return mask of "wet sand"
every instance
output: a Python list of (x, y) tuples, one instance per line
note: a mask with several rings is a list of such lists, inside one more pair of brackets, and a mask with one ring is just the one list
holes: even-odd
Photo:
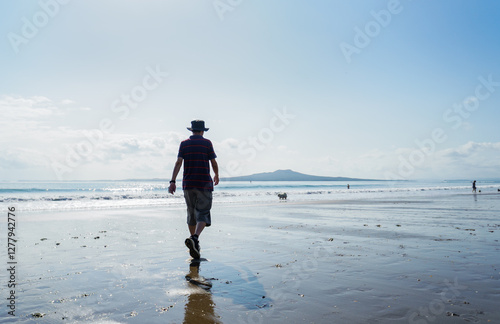
[[(54, 323), (92, 322), (105, 323), (465, 323), (500, 323), (500, 269), (498, 260), (500, 232), (500, 194), (455, 195), (395, 200), (336, 201), (308, 203), (289, 201), (263, 205), (224, 205), (213, 203), (213, 226), (206, 229), (200, 238), (202, 261), (194, 265), (183, 243), (187, 235), (184, 208), (123, 209), (18, 214), (18, 275), (16, 321), (21, 322)], [(185, 276), (211, 281), (211, 289), (188, 282)], [(9, 320), (4, 306), (1, 322)], [(6, 285), (2, 285), (2, 297), (7, 293)], [(39, 312), (43, 317), (33, 318)]]

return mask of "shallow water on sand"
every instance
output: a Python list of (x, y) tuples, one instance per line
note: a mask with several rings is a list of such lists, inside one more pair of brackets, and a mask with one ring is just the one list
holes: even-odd
[(16, 320), (20, 322), (34, 322), (32, 314), (38, 312), (46, 314), (35, 321), (41, 323), (95, 322), (106, 323), (377, 323), (454, 323), (458, 319), (470, 322), (500, 322), (497, 301), (500, 296), (500, 271), (498, 262), (500, 223), (499, 195), (463, 195), (451, 194), (432, 198), (412, 197), (312, 203), (287, 202), (252, 205), (213, 205), (213, 226), (206, 229), (200, 238), (203, 259), (197, 274), (211, 281), (213, 287), (207, 290), (187, 282), (186, 275), (192, 275), (191, 259), (183, 243), (187, 233), (184, 208), (162, 208), (58, 212), (21, 213), (19, 220), (19, 252)]

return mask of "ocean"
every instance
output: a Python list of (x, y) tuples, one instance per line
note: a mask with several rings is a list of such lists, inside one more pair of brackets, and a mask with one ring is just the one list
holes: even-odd
[[(29, 211), (99, 209), (106, 209), (157, 206), (185, 206), (179, 180), (176, 195), (168, 194), (168, 181), (158, 180), (124, 180), (122, 181), (26, 181), (0, 182), (0, 203), (15, 206), (20, 210)], [(471, 194), (472, 180), (453, 180), (449, 181), (354, 181), (350, 182), (338, 181), (255, 181), (251, 182), (223, 181), (216, 187), (213, 195), (215, 204), (264, 203), (278, 201), (277, 193), (287, 192), (288, 201), (302, 202), (324, 200), (391, 199), (405, 199), (417, 196), (435, 197), (436, 195), (457, 194)], [(497, 193), (500, 186), (500, 179), (478, 181), (477, 186), (481, 193)]]

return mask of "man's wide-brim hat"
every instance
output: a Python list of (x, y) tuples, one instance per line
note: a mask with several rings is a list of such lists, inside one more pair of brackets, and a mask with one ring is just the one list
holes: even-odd
[(191, 127), (187, 127), (188, 130), (193, 131), (208, 131), (209, 129), (210, 128), (205, 128), (205, 122), (202, 120), (195, 120), (191, 121)]

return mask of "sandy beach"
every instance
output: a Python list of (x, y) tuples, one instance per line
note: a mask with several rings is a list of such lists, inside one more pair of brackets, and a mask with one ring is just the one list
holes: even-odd
[[(187, 233), (184, 207), (87, 210), (64, 212), (19, 212), (17, 230), (19, 239), (17, 256), (16, 317), (8, 316), (4, 306), (1, 322), (75, 323), (403, 323), (500, 323), (500, 270), (498, 262), (500, 231), (500, 194), (450, 194), (432, 198), (422, 197), (386, 200), (325, 201), (308, 203), (290, 201), (258, 205), (220, 204), (214, 202), (212, 227), (206, 229), (200, 238), (202, 259), (199, 264), (193, 263), (184, 244)], [(211, 283), (211, 288), (196, 285), (186, 280), (186, 276)], [(2, 285), (2, 297), (7, 294), (6, 285)]]

